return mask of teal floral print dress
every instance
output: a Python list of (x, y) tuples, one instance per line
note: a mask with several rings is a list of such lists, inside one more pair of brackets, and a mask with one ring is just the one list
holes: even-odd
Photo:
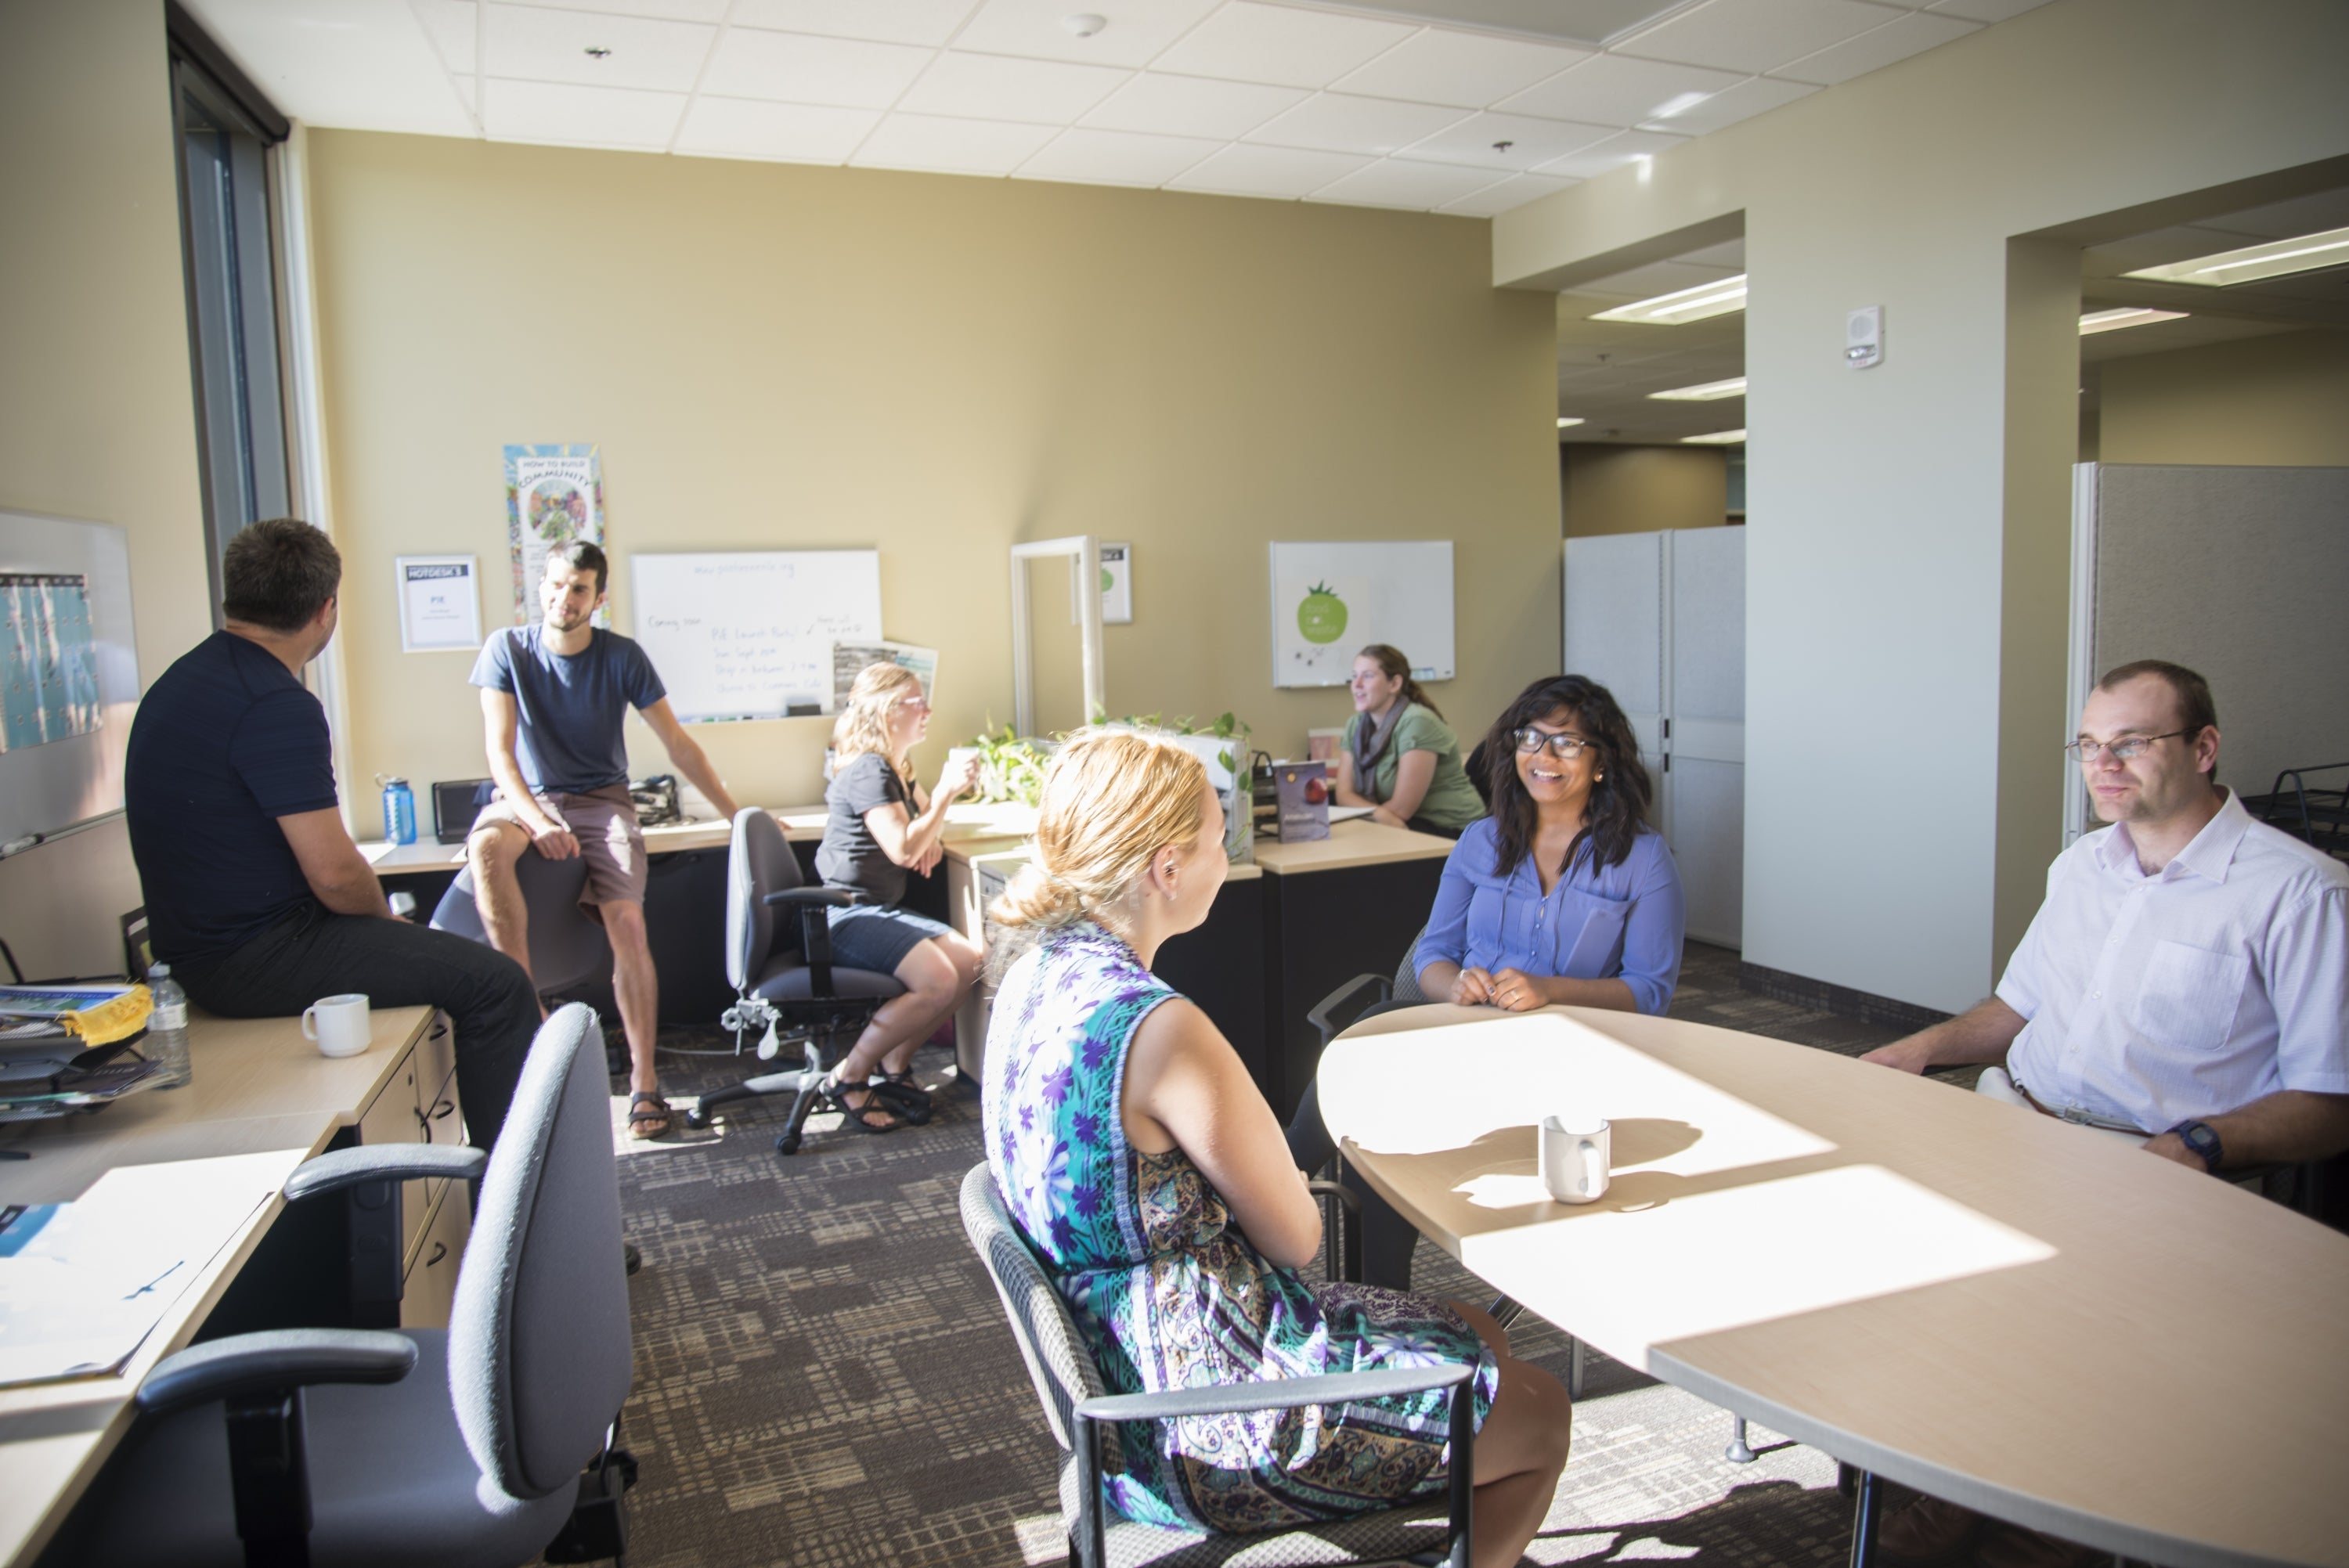
[[(1156, 1156), (1133, 1149), (1124, 1134), (1120, 1101), (1128, 1051), (1142, 1019), (1175, 993), (1143, 968), (1125, 943), (1090, 922), (1050, 932), (1008, 972), (995, 1000), (985, 1057), (984, 1134), (990, 1170), (1019, 1230), (1058, 1284), (1112, 1392), (1139, 1392), (1331, 1373), (1475, 1361), (1474, 1394), (1480, 1428), (1497, 1387), (1494, 1359), (1462, 1317), (1433, 1301), (1360, 1284), (1308, 1285), (1296, 1271), (1268, 1263), (1237, 1226), (1223, 1201), (1179, 1148)], [(1438, 1391), (1374, 1401), (1126, 1425), (1103, 1456), (1108, 1499), (1129, 1519), (1175, 1528), (1241, 1533), (1348, 1518), (1420, 1495), (1440, 1496), (1447, 1481), (1447, 1393)]]

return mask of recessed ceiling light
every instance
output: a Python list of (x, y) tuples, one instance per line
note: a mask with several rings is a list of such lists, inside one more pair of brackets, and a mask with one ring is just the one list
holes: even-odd
[(1669, 325), (1680, 325), (1745, 309), (1747, 275), (1738, 275), (1594, 314), (1589, 319)]
[(1682, 438), (1682, 444), (1703, 444), (1724, 445), (1745, 443), (1747, 431), (1742, 428), (1715, 432)]
[(1561, 429), (1578, 426), (1586, 422), (1585, 418), (1580, 417), (1570, 417), (1559, 416), (1557, 420), (1557, 427)]
[(1081, 38), (1093, 36), (1102, 31), (1106, 25), (1106, 18), (1096, 13), (1077, 13), (1065, 15), (1061, 19), (1061, 26), (1071, 35)]
[(588, 46), (582, 50), (587, 57), (600, 61), (610, 57), (613, 51), (608, 47), (598, 46)]
[(2209, 254), (2164, 265), (2135, 270), (2124, 276), (2199, 286), (2224, 286), (2349, 263), (2349, 228), (2343, 228)]
[(1743, 376), (1733, 378), (1648, 394), (1650, 398), (1660, 400), (1707, 401), (1745, 396), (1748, 380)]
[(2185, 318), (2189, 313), (2141, 308), (2117, 308), (2085, 314), (2079, 318), (2078, 332), (2083, 336), (2167, 320)]

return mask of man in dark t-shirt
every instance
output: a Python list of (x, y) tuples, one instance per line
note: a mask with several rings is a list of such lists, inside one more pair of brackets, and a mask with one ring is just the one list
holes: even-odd
[(394, 918), (376, 874), (352, 841), (341, 820), (324, 710), (298, 676), (336, 629), (340, 556), (323, 532), (293, 519), (254, 522), (233, 539), (222, 562), (224, 627), (175, 662), (142, 697), (127, 747), (125, 811), (156, 952), (199, 1005), (225, 1017), (296, 1015), (322, 995), (357, 991), (378, 1007), (430, 1005), (453, 1019), (460, 1095), (471, 1141), (488, 1149), (502, 1123), (540, 1016), (525, 974), (490, 948)]
[(606, 562), (600, 547), (571, 541), (551, 550), (541, 585), (542, 622), (494, 631), (484, 643), (470, 681), (481, 691), (487, 757), (499, 797), (480, 814), (467, 844), (479, 911), (492, 944), (528, 966), (527, 915), (513, 867), (523, 853), (585, 860), (588, 872), (581, 907), (603, 924), (614, 952), (614, 990), (631, 1056), (630, 1134), (657, 1137), (671, 1125), (671, 1110), (659, 1093), (654, 1055), (658, 1019), (657, 981), (643, 913), (647, 867), (628, 784), (624, 722), (631, 707), (638, 711), (666, 748), (670, 761), (730, 823), (736, 806), (696, 741), (684, 730), (647, 656), (634, 640), (593, 625), (593, 614), (605, 602)]

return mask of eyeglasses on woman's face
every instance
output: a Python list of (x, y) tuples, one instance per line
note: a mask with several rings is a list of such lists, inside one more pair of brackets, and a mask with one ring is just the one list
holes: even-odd
[(1512, 738), (1517, 751), (1524, 754), (1537, 753), (1546, 747), (1553, 755), (1570, 761), (1586, 750), (1595, 749), (1595, 743), (1573, 733), (1550, 731), (1528, 726), (1512, 731)]
[(2187, 732), (2182, 730), (2155, 736), (2127, 737), (2104, 743), (2082, 735), (2064, 747), (2067, 755), (2082, 764), (2093, 762), (2100, 752), (2107, 752), (2116, 761), (2129, 762), (2145, 756), (2158, 741), (2184, 736)]
[(916, 691), (901, 699), (893, 706), (899, 710), (919, 711), (927, 712), (930, 706), (926, 697)]

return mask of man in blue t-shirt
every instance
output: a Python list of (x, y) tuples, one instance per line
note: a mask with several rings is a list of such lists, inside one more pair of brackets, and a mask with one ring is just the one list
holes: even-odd
[(482, 945), (394, 918), (376, 874), (351, 841), (340, 815), (325, 713), (298, 674), (329, 642), (336, 626), (340, 556), (324, 533), (297, 520), (254, 522), (232, 540), (222, 562), (224, 627), (178, 660), (144, 694), (127, 745), (126, 816), (156, 953), (195, 1001), (223, 1017), (296, 1015), (322, 995), (357, 991), (377, 1006), (437, 1006), (454, 1022), (458, 1084), (471, 1140), (486, 1150), (501, 1128), (540, 1016), (526, 975), (514, 964)]
[(584, 858), (588, 871), (581, 906), (603, 923), (615, 954), (614, 990), (631, 1055), (630, 1133), (638, 1138), (657, 1137), (671, 1125), (671, 1110), (658, 1091), (654, 1047), (658, 1022), (657, 983), (644, 919), (646, 851), (629, 793), (624, 721), (631, 707), (640, 712), (666, 748), (670, 761), (730, 823), (737, 808), (706, 756), (675, 716), (649, 659), (633, 639), (593, 626), (592, 616), (606, 602), (606, 559), (597, 545), (574, 540), (551, 551), (541, 586), (542, 623), (494, 631), (483, 645), (470, 681), (481, 688), (489, 767), (498, 784), (498, 799), (481, 812), (468, 843), (479, 913), (495, 947), (527, 966), (527, 917), (513, 868), (521, 854), (533, 851), (552, 859)]

